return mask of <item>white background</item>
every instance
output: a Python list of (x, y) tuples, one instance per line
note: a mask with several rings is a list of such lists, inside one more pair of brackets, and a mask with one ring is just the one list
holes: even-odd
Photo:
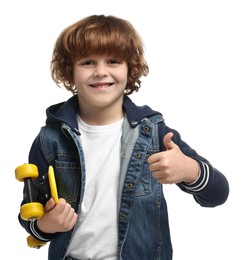
[(0, 107), (1, 119), (1, 161), (0, 165), (1, 179), (0, 193), (1, 197), (0, 229), (1, 233), (1, 255), (9, 259), (32, 260), (47, 259), (48, 245), (39, 250), (28, 248), (26, 244), (27, 233), (19, 225), (17, 217), (22, 196), (23, 184), (15, 180), (14, 170), (19, 165), (26, 162), (30, 146), (40, 128), (45, 122), (45, 109), (51, 104), (63, 101), (72, 96), (69, 92), (56, 86), (51, 80), (49, 68), (53, 45), (60, 32), (67, 26), (88, 15), (95, 14), (112, 14), (128, 20), (134, 25), (144, 40), (146, 56), (150, 69), (150, 74), (142, 80), (142, 87), (138, 93), (133, 94), (132, 99), (140, 105), (147, 104), (153, 108), (162, 112), (168, 125), (178, 130), (184, 140), (205, 157), (228, 178), (230, 185), (230, 196), (225, 204), (216, 208), (203, 208), (196, 204), (190, 195), (183, 193), (174, 185), (164, 186), (168, 203), (171, 233), (174, 250), (174, 260), (245, 260), (244, 244), (245, 220), (244, 183), (245, 177), (244, 157), (245, 135), (244, 118), (245, 104), (244, 100), (245, 72), (245, 10), (244, 1), (210, 0), (203, 1), (193, 0), (160, 1), (104, 0), (74, 1), (54, 0), (50, 1), (10, 0), (0, 2), (0, 47), (1, 99)]

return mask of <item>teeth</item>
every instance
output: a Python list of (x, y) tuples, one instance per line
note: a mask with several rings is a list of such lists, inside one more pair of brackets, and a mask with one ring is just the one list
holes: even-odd
[(94, 87), (98, 88), (105, 88), (109, 86), (110, 85), (101, 85), (97, 86)]

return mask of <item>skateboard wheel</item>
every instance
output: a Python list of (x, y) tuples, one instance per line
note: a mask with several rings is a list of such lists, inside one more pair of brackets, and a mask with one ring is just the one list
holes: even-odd
[(47, 243), (39, 240), (38, 240), (32, 236), (30, 234), (27, 238), (27, 242), (28, 246), (32, 248), (36, 248), (38, 249), (46, 244)]
[(31, 220), (40, 218), (44, 213), (43, 205), (41, 203), (35, 202), (31, 202), (29, 203), (23, 204), (20, 209), (20, 215), (23, 220)]
[(20, 166), (18, 166), (15, 170), (15, 176), (18, 181), (24, 181), (24, 179), (29, 178), (30, 178), (34, 179), (38, 177), (38, 169), (36, 165), (32, 164), (24, 164)]

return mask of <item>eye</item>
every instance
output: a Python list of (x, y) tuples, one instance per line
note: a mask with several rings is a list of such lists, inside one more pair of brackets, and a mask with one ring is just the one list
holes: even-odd
[(113, 64), (111, 65), (115, 64), (119, 64), (122, 62), (120, 60), (116, 59), (109, 59), (107, 63), (109, 64)]
[(79, 62), (79, 65), (82, 66), (89, 66), (94, 64), (95, 63), (91, 60), (83, 60)]

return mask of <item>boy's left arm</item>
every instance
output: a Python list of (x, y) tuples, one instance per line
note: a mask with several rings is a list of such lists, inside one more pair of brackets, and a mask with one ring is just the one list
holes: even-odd
[(210, 164), (206, 162), (201, 161), (196, 158), (200, 166), (200, 174), (197, 180), (191, 184), (182, 182), (177, 184), (180, 189), (193, 195), (194, 199), (203, 207), (213, 207), (218, 206), (222, 204), (227, 200), (229, 193), (229, 185), (227, 180), (225, 176), (221, 172), (216, 169)]
[(173, 141), (177, 143), (181, 151), (186, 155), (195, 160), (199, 165), (199, 176), (194, 182), (190, 183), (183, 182), (177, 183), (180, 189), (188, 193), (192, 194), (194, 198), (201, 206), (208, 207), (213, 207), (218, 206), (224, 203), (227, 199), (229, 195), (229, 184), (227, 178), (218, 170), (211, 165), (208, 160), (201, 156), (194, 150), (187, 145), (184, 141), (182, 141), (179, 134), (175, 133), (173, 137)]

